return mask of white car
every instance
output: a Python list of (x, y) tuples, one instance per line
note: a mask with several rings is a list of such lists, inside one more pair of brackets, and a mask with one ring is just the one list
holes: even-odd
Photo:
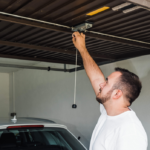
[(43, 119), (33, 118), (19, 118), (17, 119), (0, 119), (0, 150), (87, 150), (85, 146), (68, 130), (66, 126), (54, 123), (53, 121)]

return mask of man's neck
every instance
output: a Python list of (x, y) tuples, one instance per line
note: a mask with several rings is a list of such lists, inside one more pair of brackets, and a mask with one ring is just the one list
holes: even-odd
[(127, 107), (116, 107), (115, 105), (115, 107), (104, 105), (105, 109), (106, 109), (107, 115), (111, 116), (115, 116), (125, 112), (128, 111), (129, 111), (131, 110)]

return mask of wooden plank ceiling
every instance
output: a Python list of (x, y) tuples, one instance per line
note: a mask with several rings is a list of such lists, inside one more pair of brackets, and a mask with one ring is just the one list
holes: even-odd
[[(0, 0), (0, 12), (4, 12), (46, 21), (60, 24), (65, 25), (71, 27), (84, 22), (89, 21), (93, 22), (93, 27), (89, 30), (127, 38), (138, 40), (145, 42), (150, 43), (150, 11), (143, 9), (138, 9), (128, 13), (123, 13), (123, 10), (113, 11), (112, 8), (125, 2), (124, 1), (118, 0), (14, 0)], [(75, 64), (75, 49), (71, 37), (72, 31), (69, 29), (55, 26), (38, 22), (27, 20), (5, 15), (0, 14), (0, 57), (13, 58), (38, 61), (71, 64)], [(118, 39), (114, 37), (109, 37), (90, 33), (86, 33), (86, 41), (87, 47), (90, 53), (95, 60), (99, 64), (103, 64), (109, 62), (150, 54), (150, 44), (140, 43), (126, 40)], [(104, 6), (111, 7), (106, 10), (95, 15), (91, 16), (85, 14)], [(82, 66), (82, 59), (78, 53), (78, 64)]]

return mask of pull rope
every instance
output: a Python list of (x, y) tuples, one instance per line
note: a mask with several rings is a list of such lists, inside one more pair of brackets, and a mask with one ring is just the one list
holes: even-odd
[(74, 104), (76, 104), (76, 86), (77, 74), (77, 55), (78, 51), (76, 47), (76, 56), (75, 69), (75, 78), (74, 91)]

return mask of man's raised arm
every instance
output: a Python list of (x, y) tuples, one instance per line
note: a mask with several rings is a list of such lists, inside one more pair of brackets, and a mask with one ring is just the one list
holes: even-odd
[(96, 95), (98, 94), (100, 88), (100, 84), (105, 82), (105, 80), (104, 76), (102, 72), (98, 66), (90, 55), (86, 48), (85, 41), (85, 36), (82, 32), (81, 34), (78, 32), (74, 32), (72, 36), (72, 40), (74, 44), (74, 45), (78, 50), (80, 53), (83, 60), (83, 64), (86, 72), (89, 78)]

